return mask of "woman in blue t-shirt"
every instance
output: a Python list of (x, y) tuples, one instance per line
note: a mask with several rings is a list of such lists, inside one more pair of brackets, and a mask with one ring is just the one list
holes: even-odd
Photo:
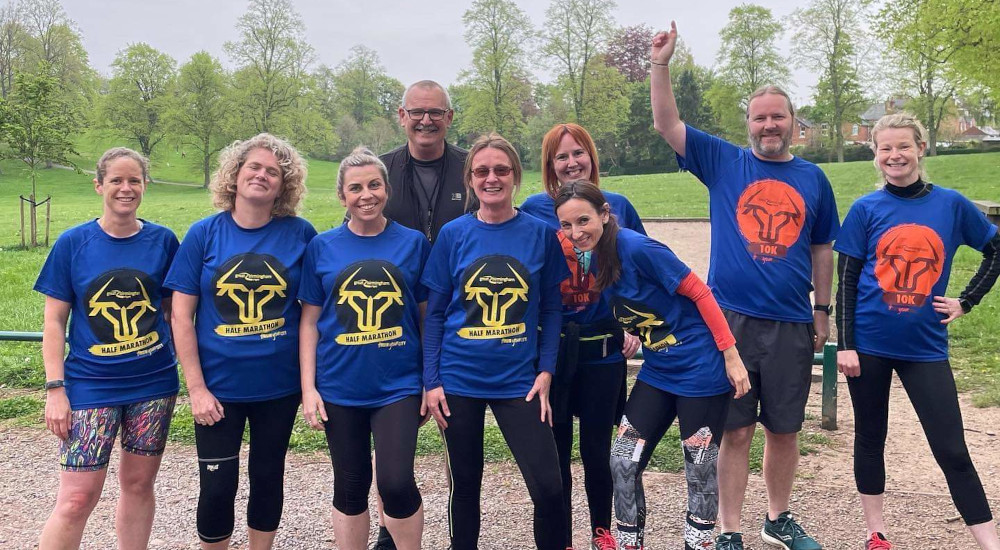
[(714, 527), (718, 510), (717, 457), (728, 406), (734, 395), (739, 398), (750, 389), (749, 379), (724, 316), (708, 287), (666, 246), (646, 236), (619, 226), (598, 186), (581, 179), (563, 185), (555, 199), (556, 212), (563, 231), (579, 250), (593, 252), (597, 264), (595, 288), (606, 292), (613, 316), (623, 328), (641, 339), (645, 359), (627, 403), (611, 453), (619, 548), (643, 548), (646, 511), (641, 477), (654, 449), (675, 418), (679, 421), (688, 487), (688, 508), (684, 531), (685, 549), (714, 547)]
[(333, 522), (335, 537), (342, 550), (365, 550), (368, 546), (369, 522), (368, 497), (372, 480), (371, 439), (375, 444), (378, 492), (383, 500), (385, 524), (399, 550), (419, 550), (423, 525), (423, 511), (413, 469), (418, 429), (421, 422), (421, 368), (420, 331), (421, 313), (426, 305), (426, 291), (419, 281), (430, 247), (425, 235), (387, 219), (382, 213), (391, 192), (385, 165), (368, 149), (359, 148), (340, 162), (336, 191), (350, 221), (317, 236), (307, 247), (299, 296), (303, 305), (300, 336), (302, 402), (305, 419), (315, 429), (325, 429), (334, 470)]
[[(916, 118), (906, 113), (882, 116), (871, 131), (876, 166), (886, 182), (883, 188), (858, 199), (850, 208), (834, 248), (839, 252), (837, 305), (838, 367), (846, 375), (855, 413), (855, 477), (866, 522), (866, 548), (889, 549), (883, 515), (885, 480), (884, 448), (888, 429), (888, 405), (892, 371), (897, 373), (918, 416), (934, 456), (945, 475), (954, 503), (981, 549), (1000, 550), (1000, 545), (987, 498), (967, 448), (955, 383), (949, 363), (947, 325), (970, 311), (990, 291), (1000, 271), (1000, 238), (995, 227), (962, 194), (928, 183), (922, 165), (927, 142), (926, 131)], [(958, 298), (945, 297), (954, 254), (962, 244), (982, 251), (984, 258), (979, 270)]]
[[(56, 505), (44, 526), (39, 543), (41, 549), (79, 548), (87, 520), (101, 494), (115, 438), (121, 433), (120, 493), (116, 516), (117, 541), (122, 548), (145, 548), (149, 541), (155, 506), (153, 486), (161, 461), (178, 388), (176, 361), (166, 318), (171, 299), (162, 283), (179, 243), (171, 230), (136, 217), (148, 182), (148, 161), (135, 151), (121, 147), (107, 150), (97, 163), (94, 185), (104, 204), (101, 217), (65, 231), (54, 244), (33, 288), (46, 296), (42, 350), (46, 379), (45, 426), (60, 439), (61, 473)], [(69, 354), (65, 356), (67, 318), (69, 322)]]
[[(595, 266), (590, 253), (578, 250), (562, 232), (553, 205), (553, 200), (564, 183), (576, 180), (587, 180), (599, 186), (599, 166), (596, 148), (590, 135), (582, 126), (572, 123), (554, 125), (543, 138), (541, 153), (544, 192), (527, 197), (520, 210), (546, 222), (556, 233), (571, 274), (561, 284), (563, 318), (562, 335), (557, 371), (552, 390), (554, 429), (564, 490), (567, 537), (571, 540), (572, 524), (571, 490), (572, 476), (570, 466), (574, 437), (573, 416), (580, 418), (579, 454), (583, 463), (591, 528), (590, 535), (592, 546), (598, 550), (614, 550), (614, 542), (610, 532), (613, 482), (610, 469), (611, 429), (621, 416), (625, 402), (626, 357), (631, 358), (639, 348), (639, 339), (621, 330), (611, 316), (607, 303), (593, 287)], [(620, 225), (645, 235), (645, 230), (635, 209), (624, 195), (604, 192)]]
[(234, 526), (234, 504), (239, 478), (239, 457), (245, 426), (249, 422), (250, 442), (248, 465), (250, 487), (247, 520), (251, 548), (271, 548), (279, 524), (283, 503), (284, 460), (300, 396), (298, 342), (300, 307), (296, 299), (305, 247), (316, 234), (311, 224), (295, 215), (305, 188), (306, 166), (291, 144), (268, 134), (261, 134), (223, 150), (212, 184), (214, 205), (223, 211), (193, 224), (184, 238), (164, 285), (174, 290), (172, 327), (191, 402), (201, 483), (196, 526), (203, 548), (227, 548)]
[(423, 381), (427, 407), (442, 430), (451, 469), (449, 508), (451, 545), (454, 550), (469, 550), (478, 548), (485, 409), (489, 406), (522, 473), (534, 506), (534, 535), (536, 547), (543, 550), (564, 550), (567, 545), (557, 453), (552, 433), (548, 393), (555, 367), (561, 319), (559, 285), (568, 273), (555, 235), (546, 224), (513, 208), (513, 198), (520, 186), (522, 170), (518, 155), (510, 143), (495, 133), (479, 138), (470, 149), (464, 169), (466, 188), (479, 200), (479, 209), (445, 224), (435, 242), (421, 280), (429, 292), (424, 332), (424, 362)]

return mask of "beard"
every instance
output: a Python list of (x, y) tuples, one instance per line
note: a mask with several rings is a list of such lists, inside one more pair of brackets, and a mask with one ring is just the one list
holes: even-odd
[[(763, 133), (755, 135), (748, 132), (748, 136), (753, 150), (759, 155), (765, 157), (780, 157), (785, 155), (788, 151), (791, 144), (792, 134), (792, 129), (790, 126), (788, 131), (783, 134), (769, 133), (765, 134)], [(778, 136), (780, 139), (779, 143), (765, 145), (762, 139), (766, 136)]]

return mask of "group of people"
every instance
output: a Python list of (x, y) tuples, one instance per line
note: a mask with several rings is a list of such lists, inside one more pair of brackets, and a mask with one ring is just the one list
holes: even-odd
[[(43, 348), (47, 427), (60, 438), (61, 477), (56, 505), (41, 534), (40, 549), (76, 548), (101, 492), (114, 440), (121, 432), (120, 494), (115, 524), (120, 548), (146, 548), (155, 510), (154, 484), (179, 388), (179, 360), (193, 413), (200, 479), (196, 527), (203, 549), (227, 548), (233, 533), (241, 442), (249, 424), (249, 548), (271, 549), (282, 514), (285, 455), (298, 407), (311, 428), (325, 430), (334, 472), (332, 520), (337, 546), (345, 550), (368, 548), (368, 496), (374, 479), (379, 499), (379, 549), (420, 549), (425, 514), (413, 470), (419, 426), (433, 416), (445, 444), (449, 482), (448, 520), (451, 549), (479, 548), (485, 414), (489, 407), (523, 476), (534, 508), (534, 545), (543, 550), (572, 547), (571, 468), (576, 416), (593, 550), (642, 550), (646, 512), (642, 473), (672, 421), (678, 419), (688, 490), (682, 538), (687, 549), (742, 550), (741, 515), (756, 424), (762, 423), (768, 511), (759, 534), (766, 544), (787, 550), (821, 549), (790, 513), (790, 501), (814, 351), (822, 349), (829, 331), (834, 248), (838, 251), (838, 365), (847, 378), (856, 414), (855, 475), (867, 529), (866, 549), (891, 549), (882, 515), (887, 405), (892, 371), (902, 379), (961, 514), (981, 549), (1000, 550), (990, 508), (968, 452), (947, 350), (946, 326), (978, 304), (1000, 273), (998, 230), (960, 194), (929, 183), (921, 168), (927, 133), (910, 115), (887, 115), (872, 129), (872, 147), (885, 185), (854, 203), (841, 228), (831, 185), (819, 167), (789, 154), (795, 112), (786, 92), (768, 85), (747, 98), (748, 149), (684, 125), (671, 89), (669, 67), (678, 35), (674, 26), (651, 45), (651, 99), (655, 128), (709, 192), (712, 237), (707, 285), (664, 244), (649, 238), (628, 198), (601, 190), (598, 154), (588, 131), (576, 124), (557, 124), (542, 139), (543, 190), (514, 208), (523, 170), (516, 149), (499, 134), (483, 135), (466, 151), (444, 141), (454, 114), (445, 88), (426, 80), (408, 87), (398, 112), (408, 142), (380, 157), (360, 146), (340, 163), (335, 192), (346, 211), (345, 223), (320, 234), (296, 213), (306, 189), (306, 163), (289, 143), (265, 133), (233, 144), (221, 154), (211, 190), (218, 213), (193, 224), (180, 243), (172, 231), (136, 215), (149, 179), (147, 159), (127, 148), (110, 149), (98, 161), (94, 187), (103, 200), (103, 214), (60, 235), (34, 286), (46, 296)], [(959, 298), (945, 297), (953, 253), (962, 244), (983, 251), (983, 264)], [(628, 395), (625, 362), (642, 347), (644, 362)]]

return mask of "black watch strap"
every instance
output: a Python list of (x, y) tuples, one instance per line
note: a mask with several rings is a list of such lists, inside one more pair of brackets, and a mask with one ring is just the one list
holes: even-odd
[(832, 312), (832, 306), (828, 304), (826, 305), (820, 305), (818, 304), (813, 306), (813, 310), (826, 313), (829, 316)]
[(65, 386), (65, 382), (61, 379), (46, 381), (44, 385), (44, 389), (47, 390), (63, 387)]

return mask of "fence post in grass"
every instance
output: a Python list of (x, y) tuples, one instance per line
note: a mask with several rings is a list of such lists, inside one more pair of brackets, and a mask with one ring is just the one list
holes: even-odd
[(47, 196), (46, 201), (46, 208), (45, 231), (45, 247), (49, 247), (50, 227), (51, 196)]
[(24, 199), (23, 195), (19, 195), (20, 203), (20, 229), (22, 245), (22, 249), (26, 248), (25, 233), (25, 224)]
[(824, 346), (823, 353), (822, 398), (822, 412), (821, 427), (826, 430), (837, 430), (837, 391), (838, 373), (836, 357), (837, 351), (837, 345), (833, 343), (828, 343)]

